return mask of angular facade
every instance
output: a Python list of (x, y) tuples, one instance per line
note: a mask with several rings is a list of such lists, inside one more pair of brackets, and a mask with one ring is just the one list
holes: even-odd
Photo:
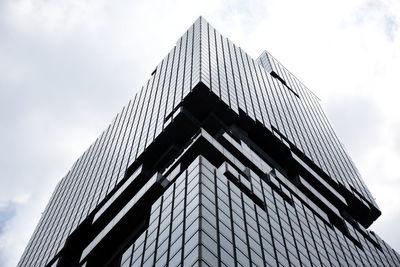
[(114, 119), (110, 125), (75, 163), (67, 174), (58, 184), (19, 262), (19, 266), (189, 266), (196, 265), (219, 266), (400, 266), (400, 256), (373, 232), (366, 230), (381, 213), (358, 171), (335, 134), (320, 105), (319, 100), (309, 89), (266, 51), (256, 61), (228, 39), (222, 36), (203, 18), (199, 18), (178, 41), (176, 45), (155, 69), (145, 85)]

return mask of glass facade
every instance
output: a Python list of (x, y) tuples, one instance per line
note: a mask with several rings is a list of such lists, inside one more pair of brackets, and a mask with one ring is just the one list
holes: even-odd
[(389, 263), (396, 265), (400, 264), (399, 255), (390, 249), (379, 250), (360, 231), (349, 225), (349, 230), (355, 235), (357, 243), (343, 235), (341, 231), (328, 223), (314, 210), (310, 208), (295, 192), (287, 191), (285, 197), (253, 172), (246, 178), (226, 162), (218, 168), (214, 166), (203, 157), (199, 156), (176, 179), (165, 192), (152, 206), (149, 228), (131, 245), (125, 250), (121, 258), (121, 266), (191, 266), (201, 264), (207, 266), (232, 266), (236, 265), (241, 266), (348, 266), (383, 266)]
[(374, 233), (366, 229), (382, 214), (358, 171), (334, 132), (315, 95), (269, 53), (264, 51), (256, 61), (228, 39), (219, 34), (207, 21), (200, 17), (177, 42), (175, 46), (156, 68), (145, 85), (113, 120), (109, 126), (74, 164), (69, 172), (59, 182), (19, 262), (19, 266), (186, 266), (198, 265), (221, 266), (312, 266), (400, 266), (400, 256)]

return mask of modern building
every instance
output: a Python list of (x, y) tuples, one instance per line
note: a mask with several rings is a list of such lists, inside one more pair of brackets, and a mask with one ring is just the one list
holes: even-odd
[(204, 18), (199, 18), (187, 31), (154, 70), (146, 84), (122, 110), (108, 127), (76, 162), (58, 184), (20, 261), (18, 266), (291, 266), (400, 266), (400, 255), (368, 228), (382, 214), (322, 110), (318, 98), (298, 79), (266, 51), (256, 60), (219, 33)]

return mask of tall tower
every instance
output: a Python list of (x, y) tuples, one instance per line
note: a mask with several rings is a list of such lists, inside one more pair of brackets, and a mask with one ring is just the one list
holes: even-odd
[(377, 266), (400, 266), (400, 256), (374, 233), (366, 229), (381, 213), (355, 166), (335, 134), (319, 103), (319, 99), (309, 89), (266, 51), (256, 61), (228, 39), (219, 34), (207, 21), (200, 17), (177, 42), (175, 46), (154, 70), (149, 80), (59, 182), (20, 261), (19, 266), (189, 266), (197, 265), (214, 266)]

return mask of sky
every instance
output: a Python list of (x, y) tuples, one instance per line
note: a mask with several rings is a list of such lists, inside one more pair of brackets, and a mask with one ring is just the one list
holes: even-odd
[(234, 1), (212, 0), (195, 1), (179, 0), (117, 1), (95, 0), (1, 0), (0, 8), (0, 266), (15, 266), (29, 240), (57, 182), (66, 174), (74, 162), (109, 124), (111, 120), (145, 83), (154, 68), (175, 44), (178, 39), (201, 14), (221, 33), (240, 46), (254, 58), (266, 49), (313, 91), (318, 95), (335, 129), (380, 207), (383, 215), (370, 227), (400, 253), (400, 173), (397, 169), (400, 163), (400, 1), (360, 0), (317, 1), (313, 0), (296, 1), (268, 0)]

